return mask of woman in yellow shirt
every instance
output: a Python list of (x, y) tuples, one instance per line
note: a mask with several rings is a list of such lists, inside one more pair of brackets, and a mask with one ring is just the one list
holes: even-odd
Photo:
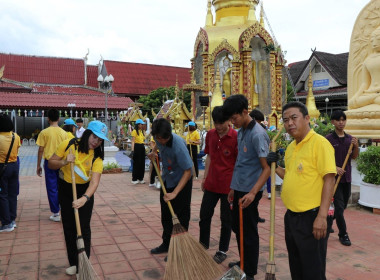
[(189, 122), (188, 125), (188, 132), (186, 136), (186, 144), (194, 164), (194, 168), (196, 173), (196, 179), (198, 178), (198, 174), (199, 174), (197, 158), (198, 154), (198, 146), (201, 143), (200, 138), (199, 132), (196, 130), (196, 126), (195, 122)]
[(145, 133), (143, 129), (144, 121), (139, 118), (135, 123), (135, 129), (131, 132), (132, 138), (131, 146), (132, 152), (133, 165), (132, 178), (132, 184), (145, 184), (144, 178), (145, 166)]
[[(1, 112), (0, 117), (0, 222), (1, 220), (0, 232), (8, 232), (13, 231), (16, 226), (15, 220), (17, 215), (17, 200), (18, 190), (19, 168), (17, 161), (18, 150), (21, 145), (20, 137), (15, 133), (11, 132), (14, 128), (13, 122), (9, 116)], [(6, 166), (5, 163), (9, 151), (9, 156)], [(10, 150), (11, 143), (14, 136), (12, 149)]]
[[(66, 269), (66, 274), (73, 275), (77, 274), (78, 260), (78, 255), (76, 242), (77, 236), (74, 213), (73, 208), (77, 208), (79, 212), (81, 230), (87, 256), (90, 257), (91, 235), (90, 223), (94, 202), (94, 194), (98, 187), (103, 169), (104, 149), (104, 140), (109, 141), (107, 137), (107, 129), (106, 125), (99, 121), (90, 122), (81, 139), (66, 139), (59, 145), (55, 153), (49, 160), (48, 167), (55, 170), (59, 169), (58, 191), (59, 203), (61, 207), (61, 214), (66, 246), (70, 267)], [(77, 190), (77, 200), (73, 201), (71, 168), (70, 163), (75, 163), (74, 171)]]

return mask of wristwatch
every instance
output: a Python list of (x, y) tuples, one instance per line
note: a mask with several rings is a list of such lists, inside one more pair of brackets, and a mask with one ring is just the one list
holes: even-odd
[(87, 202), (91, 199), (90, 198), (88, 195), (85, 194), (81, 195), (87, 199), (86, 203)]

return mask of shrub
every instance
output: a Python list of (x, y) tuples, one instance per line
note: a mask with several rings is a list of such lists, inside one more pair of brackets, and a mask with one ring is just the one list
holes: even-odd
[(379, 147), (375, 146), (369, 146), (366, 151), (360, 153), (358, 158), (357, 161), (357, 168), (360, 173), (364, 175), (363, 181), (367, 183), (378, 185), (380, 185), (380, 145)]
[(120, 168), (120, 166), (116, 163), (112, 162), (108, 162), (107, 164), (103, 166), (103, 170), (108, 170), (116, 168)]

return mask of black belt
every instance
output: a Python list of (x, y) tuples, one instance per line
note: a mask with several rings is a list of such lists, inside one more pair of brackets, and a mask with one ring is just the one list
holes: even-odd
[(303, 215), (308, 214), (314, 212), (318, 212), (320, 207), (315, 207), (315, 208), (302, 212), (294, 212), (288, 209), (289, 210), (287, 210), (289, 214), (294, 215)]

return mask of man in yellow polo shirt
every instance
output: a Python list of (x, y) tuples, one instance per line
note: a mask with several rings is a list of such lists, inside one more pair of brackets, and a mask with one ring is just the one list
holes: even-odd
[(63, 140), (67, 139), (67, 135), (65, 131), (58, 126), (59, 116), (59, 111), (53, 108), (48, 111), (47, 115), (48, 117), (49, 127), (41, 131), (37, 139), (36, 144), (39, 146), (37, 164), (37, 168), (36, 172), (38, 176), (42, 177), (42, 172), (41, 161), (43, 156), (44, 162), (45, 180), (50, 209), (53, 214), (50, 216), (50, 220), (57, 222), (59, 222), (61, 219), (59, 212), (60, 210), (58, 198), (58, 170), (53, 170), (48, 167), (48, 161), (55, 152), (57, 148)]
[[(285, 169), (277, 167), (276, 172), (283, 180), (282, 192), (281, 197), (287, 209), (284, 219), (285, 225), (285, 237), (288, 253), (289, 263), (292, 280), (325, 280), (326, 260), (328, 233), (327, 229), (328, 225), (327, 220), (328, 209), (332, 198), (336, 171), (334, 149), (326, 138), (314, 132), (310, 127), (310, 118), (306, 106), (299, 102), (290, 102), (283, 107), (283, 120), (286, 131), (295, 139), (288, 147), (285, 153)], [(269, 162), (274, 161), (272, 152), (268, 157)]]

